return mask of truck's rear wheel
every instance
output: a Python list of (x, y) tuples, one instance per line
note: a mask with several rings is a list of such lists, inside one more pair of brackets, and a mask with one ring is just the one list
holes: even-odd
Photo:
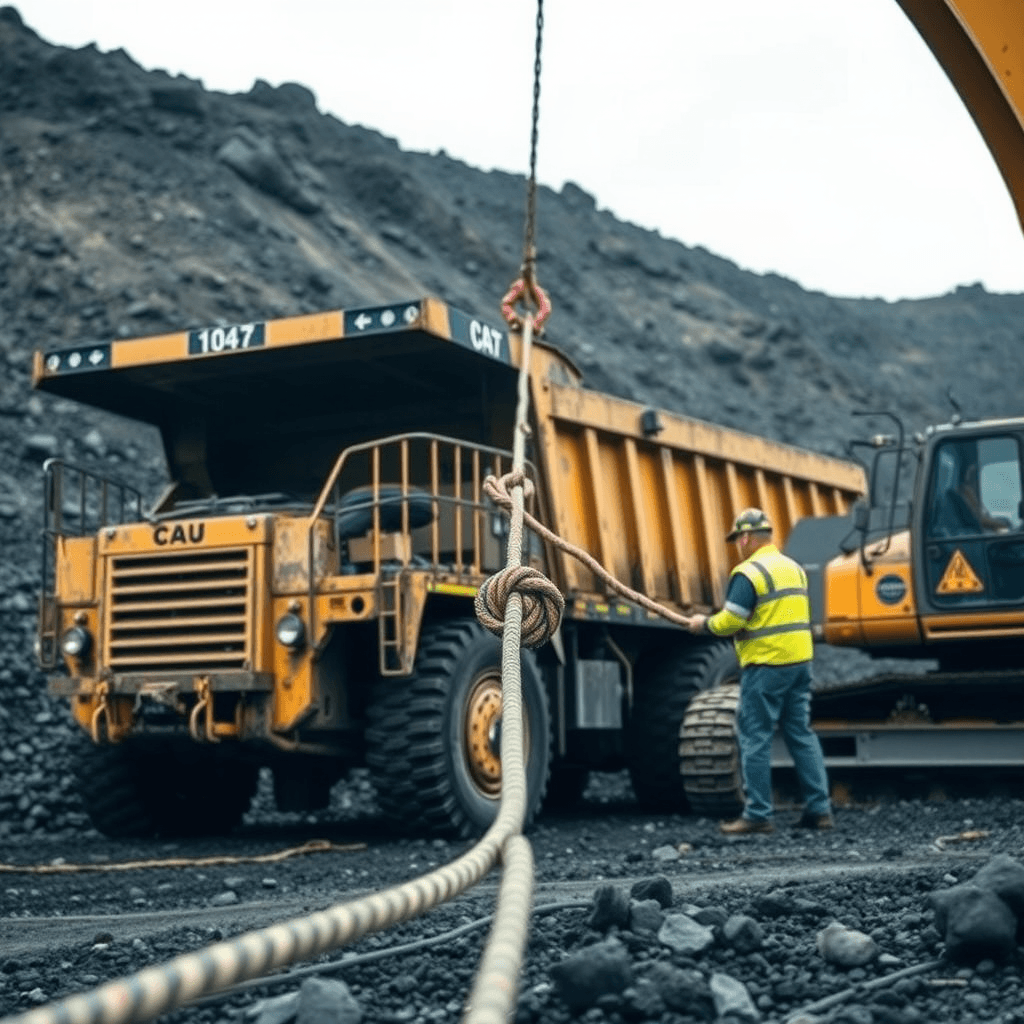
[(95, 829), (111, 838), (138, 838), (156, 836), (196, 836), (226, 834), (238, 825), (249, 808), (258, 780), (258, 767), (246, 763), (203, 755), (199, 759), (179, 760), (168, 747), (146, 752), (132, 745), (96, 746), (83, 736), (75, 753), (75, 769), (81, 801)]
[(653, 657), (649, 665), (641, 664), (636, 676), (634, 699), (627, 735), (627, 763), (634, 791), (640, 805), (649, 810), (665, 812), (689, 810), (689, 806), (682, 776), (683, 760), (680, 748), (681, 729), (687, 709), (696, 694), (714, 689), (738, 678), (736, 657), (731, 643), (711, 642), (676, 648)]
[(739, 686), (734, 684), (696, 695), (687, 709), (680, 738), (683, 783), (690, 809), (696, 814), (709, 817), (736, 817), (744, 807), (744, 789), (736, 725), (736, 719), (739, 701)]
[[(383, 813), (402, 829), (467, 837), (481, 833), (495, 820), (502, 785), (499, 752), (502, 695), (499, 640), (471, 619), (424, 626), (412, 677), (382, 679), (375, 682), (368, 707), (367, 760)], [(550, 717), (547, 698), (533, 654), (524, 650), (521, 665), (528, 803), (525, 823), (530, 823), (543, 801), (550, 765)]]
[(586, 767), (562, 762), (554, 765), (551, 771), (544, 806), (547, 811), (568, 811), (578, 807), (589, 782), (590, 772)]

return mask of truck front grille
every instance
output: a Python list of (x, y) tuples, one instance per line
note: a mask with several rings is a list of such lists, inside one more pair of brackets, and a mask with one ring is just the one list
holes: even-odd
[(110, 564), (106, 664), (116, 673), (224, 670), (249, 667), (251, 660), (247, 622), (251, 598), (252, 560), (250, 549), (238, 549), (113, 556)]

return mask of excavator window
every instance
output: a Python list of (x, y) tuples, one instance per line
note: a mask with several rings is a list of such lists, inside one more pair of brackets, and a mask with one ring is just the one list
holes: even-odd
[(1024, 478), (1022, 471), (1022, 438), (1012, 434), (954, 438), (942, 441), (935, 447), (925, 510), (925, 551), (929, 592), (936, 606), (967, 605), (974, 607), (1024, 601)]
[(993, 517), (1004, 520), (1007, 531), (1021, 530), (1024, 511), (1022, 504), (1021, 464), (1016, 439), (1008, 437), (981, 440), (979, 444), (979, 495), (983, 506), (990, 510)]
[(1021, 480), (1020, 461), (1016, 439), (1009, 436), (946, 442), (936, 451), (928, 533), (930, 537), (952, 537), (1019, 530), (1021, 526)]

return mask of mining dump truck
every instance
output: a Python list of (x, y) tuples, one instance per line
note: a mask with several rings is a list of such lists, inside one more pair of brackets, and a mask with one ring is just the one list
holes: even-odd
[[(45, 506), (38, 648), (52, 694), (68, 700), (82, 743), (77, 770), (83, 801), (96, 828), (110, 836), (202, 834), (233, 828), (248, 810), (262, 767), (271, 769), (278, 808), (302, 812), (327, 806), (331, 787), (354, 767), (368, 768), (382, 813), (406, 831), (470, 837), (494, 820), (500, 795), (501, 642), (478, 623), (472, 602), (483, 581), (506, 564), (507, 519), (486, 497), (483, 481), (509, 471), (522, 339), (430, 296), (407, 302), (39, 351), (34, 358), (34, 387), (159, 428), (170, 482), (155, 501), (88, 468), (51, 460), (44, 466)], [(531, 424), (526, 471), (537, 487), (530, 510), (555, 533), (592, 554), (619, 580), (680, 613), (721, 604), (735, 555), (724, 538), (737, 510), (753, 504), (767, 510), (782, 542), (801, 520), (846, 516), (865, 489), (864, 467), (588, 390), (570, 359), (540, 340), (532, 348), (529, 372)], [(582, 564), (528, 532), (522, 560), (544, 572), (567, 598), (564, 619), (552, 642), (521, 655), (529, 813), (578, 797), (591, 770), (629, 770), (637, 796), (646, 806), (682, 809), (721, 764), (701, 735), (681, 754), (680, 734), (691, 699), (737, 677), (731, 643), (693, 635), (610, 591)]]

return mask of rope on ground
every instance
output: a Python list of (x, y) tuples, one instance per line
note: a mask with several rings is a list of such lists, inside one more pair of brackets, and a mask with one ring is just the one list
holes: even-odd
[(45, 874), (66, 874), (90, 872), (113, 872), (134, 870), (216, 866), (249, 863), (255, 864), (280, 862), (296, 856), (325, 852), (351, 852), (366, 849), (366, 843), (336, 844), (326, 840), (311, 840), (299, 846), (264, 855), (224, 855), (199, 858), (174, 858), (110, 863), (80, 864), (55, 863), (44, 865), (22, 865), (0, 864), (0, 873)]
[(501, 848), (499, 833), (509, 825), (499, 811), (499, 818), (480, 842), (455, 861), (421, 877), (361, 899), (240, 935), (103, 985), (93, 991), (71, 996), (16, 1016), (3, 1019), (0, 1024), (120, 1024), (148, 1021), (212, 993), (220, 992), (246, 980), (261, 977), (284, 966), (313, 957), (409, 919), (459, 895), (478, 882), (496, 864)]
[[(215, 995), (194, 1002), (192, 1006), (196, 1007), (212, 1005), (232, 998), (247, 991), (273, 988), (292, 983), (296, 980), (309, 976), (331, 974), (392, 957), (421, 952), (437, 946), (447, 946), (459, 938), (485, 927), (495, 920), (495, 915), (491, 914), (442, 933), (363, 953), (351, 953), (336, 961), (314, 963), (288, 972), (256, 979), (234, 986)], [(537, 917), (570, 910), (581, 910), (593, 907), (593, 900), (567, 900), (533, 907), (533, 916)]]

